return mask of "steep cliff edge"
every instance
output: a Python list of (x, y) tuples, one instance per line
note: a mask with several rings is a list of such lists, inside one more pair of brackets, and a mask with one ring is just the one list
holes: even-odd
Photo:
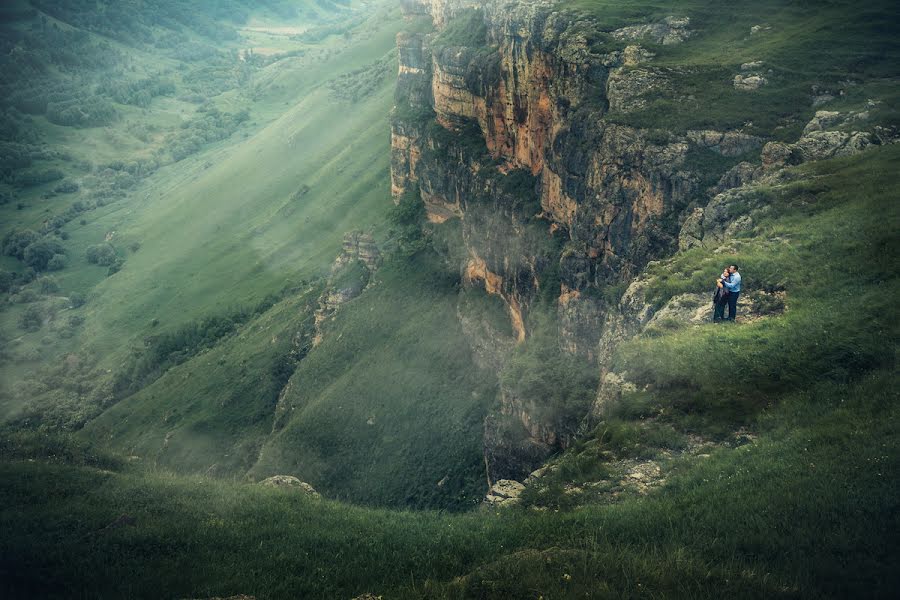
[[(691, 87), (708, 72), (656, 57), (665, 48), (693, 42), (697, 34), (689, 16), (674, 14), (623, 26), (603, 24), (597, 17), (569, 9), (568, 3), (545, 0), (491, 0), (479, 3), (454, 0), (408, 0), (402, 4), (409, 18), (431, 17), (435, 32), (399, 34), (400, 69), (392, 125), (392, 190), (397, 200), (411, 190), (418, 194), (434, 224), (459, 218), (464, 248), (459, 266), (465, 285), (502, 299), (518, 348), (505, 354), (514, 358), (542, 327), (565, 355), (595, 370), (600, 381), (606, 380), (609, 359), (619, 341), (638, 334), (660, 307), (640, 297), (641, 273), (650, 262), (700, 244), (712, 249), (747, 225), (745, 214), (766, 202), (744, 202), (755, 193), (728, 190), (777, 177), (784, 165), (849, 153), (893, 138), (895, 131), (880, 139), (872, 124), (816, 116), (830, 132), (811, 122), (796, 143), (766, 142), (792, 123), (786, 116), (775, 130), (751, 124), (728, 131), (662, 122), (643, 127), (635, 116), (660, 98), (688, 105), (696, 100)], [(547, 399), (514, 393), (501, 374), (500, 403), (484, 425), (489, 478), (520, 477), (552, 451), (568, 446), (587, 410), (581, 402), (565, 408), (547, 406)], [(740, 98), (769, 83), (761, 61), (741, 64), (730, 93)], [(483, 331), (467, 330), (474, 347), (485, 347)], [(611, 393), (600, 384), (598, 405)]]

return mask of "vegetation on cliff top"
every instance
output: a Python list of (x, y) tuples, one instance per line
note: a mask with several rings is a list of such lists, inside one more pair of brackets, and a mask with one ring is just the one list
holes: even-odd
[[(652, 61), (641, 67), (662, 70), (675, 92), (648, 94), (646, 107), (611, 118), (640, 127), (674, 130), (701, 129), (735, 129), (785, 140), (794, 139), (813, 114), (812, 97), (827, 94), (839, 98), (829, 109), (859, 108), (868, 98), (881, 97), (886, 90), (890, 99), (880, 109), (887, 124), (897, 124), (896, 85), (889, 84), (896, 76), (896, 65), (900, 59), (900, 45), (893, 24), (900, 20), (900, 9), (895, 1), (881, 0), (860, 5), (844, 0), (792, 3), (779, 0), (743, 0), (714, 6), (703, 0), (686, 0), (653, 4), (637, 0), (615, 2), (604, 0), (566, 0), (565, 5), (595, 16), (603, 29), (609, 31), (628, 25), (659, 21), (668, 16), (690, 17), (691, 36), (681, 44), (663, 45), (642, 39), (641, 44), (656, 54)], [(760, 73), (768, 82), (755, 91), (737, 90), (733, 84), (734, 75), (749, 74), (741, 65), (762, 62), (751, 71)], [(625, 42), (603, 38), (598, 53), (620, 46)]]

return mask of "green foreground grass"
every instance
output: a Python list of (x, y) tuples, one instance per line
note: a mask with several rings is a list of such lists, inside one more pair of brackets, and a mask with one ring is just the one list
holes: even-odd
[(462, 515), (366, 509), (259, 487), (124, 468), (61, 464), (5, 446), (6, 461), (0, 464), (1, 587), (6, 597), (200, 597), (252, 594), (260, 598), (348, 598), (367, 591), (395, 598), (812, 597), (889, 597), (898, 583), (897, 531), (898, 415), (895, 375), (884, 370), (846, 386), (819, 386), (785, 398), (765, 423), (765, 432), (758, 443), (720, 452), (687, 466), (657, 496), (610, 506), (588, 506), (572, 512), (482, 511)]

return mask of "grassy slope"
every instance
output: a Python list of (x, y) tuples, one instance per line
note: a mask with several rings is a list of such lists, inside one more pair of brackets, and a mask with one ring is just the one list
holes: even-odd
[(324, 342), (303, 361), (292, 379), (284, 427), (268, 441), (253, 472), (257, 476), (281, 473), (295, 474), (331, 496), (360, 502), (396, 506), (462, 508), (480, 501), (485, 487), (484, 470), (481, 453), (481, 426), (485, 411), (494, 396), (494, 377), (475, 368), (468, 345), (456, 317), (458, 275), (428, 250), (409, 260), (388, 264), (378, 275), (376, 285), (340, 311), (335, 321), (326, 330)]
[(192, 359), (171, 369), (153, 383), (106, 411), (86, 428), (84, 435), (97, 442), (114, 446), (153, 465), (181, 471), (218, 475), (238, 475), (250, 468), (256, 460), (261, 442), (271, 431), (275, 406), (282, 383), (272, 375), (273, 367), (290, 352), (293, 335), (305, 326), (309, 327), (319, 288), (312, 289), (288, 298), (242, 328), (239, 333)]
[[(305, 93), (327, 75), (333, 76), (389, 52), (398, 23), (381, 15), (364, 40), (317, 69), (278, 64), (260, 78), (259, 85), (272, 93), (261, 108), (274, 110), (286, 87), (304, 96), (278, 119), (242, 143), (201, 155), (192, 170), (158, 174), (159, 199), (146, 205), (119, 230), (142, 239), (142, 250), (129, 261), (132, 271), (108, 280), (93, 306), (97, 319), (87, 323), (97, 353), (121, 360), (115, 349), (125, 331), (148, 332), (152, 317), (171, 327), (187, 320), (221, 312), (234, 305), (251, 303), (293, 282), (322, 273), (337, 253), (343, 232), (381, 221), (388, 205), (387, 170), (389, 159), (386, 116), (391, 102), (390, 77), (374, 95), (354, 105), (334, 100), (322, 86)], [(275, 407), (269, 373), (300, 322), (311, 315), (305, 298), (294, 298), (249, 325), (240, 337), (188, 362), (148, 388), (104, 414), (84, 433), (180, 470), (240, 475), (251, 465), (261, 440), (270, 431)], [(220, 365), (242, 364), (250, 356), (256, 357), (253, 369), (244, 366), (239, 374)], [(270, 329), (281, 342), (267, 346), (264, 333)], [(290, 197), (303, 185), (310, 189), (297, 200)], [(173, 411), (184, 416), (176, 427), (171, 418)], [(178, 384), (189, 375), (192, 384)]]
[[(155, 174), (146, 191), (148, 202), (108, 216), (101, 226), (141, 240), (142, 248), (116, 278), (109, 278), (96, 289), (97, 302), (86, 314), (89, 334), (106, 354), (141, 330), (153, 316), (170, 325), (231, 305), (260, 299), (295, 276), (321, 271), (339, 250), (341, 234), (355, 226), (371, 223), (375, 214), (382, 212), (387, 189), (383, 181), (388, 167), (387, 140), (384, 135), (390, 103), (390, 82), (386, 80), (383, 89), (362, 105), (348, 107), (332, 100), (324, 89), (296, 90), (301, 99), (278, 119), (242, 143), (220, 147)], [(365, 49), (380, 56), (390, 50), (395, 30), (385, 26)], [(291, 195), (304, 184), (312, 189), (300, 202), (291, 202)], [(331, 72), (338, 72), (356, 65), (341, 63), (338, 56)]]
[[(235, 305), (250, 304), (290, 283), (323, 272), (339, 249), (343, 232), (379, 221), (389, 196), (387, 120), (393, 83), (387, 76), (374, 94), (355, 104), (334, 99), (322, 84), (330, 78), (366, 64), (392, 51), (399, 22), (397, 11), (378, 10), (372, 20), (357, 27), (350, 43), (329, 38), (319, 45), (324, 56), (314, 60), (304, 57), (282, 60), (256, 75), (252, 115), (260, 121), (242, 141), (235, 136), (197, 155), (161, 169), (142, 184), (129, 200), (93, 210), (84, 226), (77, 219), (67, 226), (70, 267), (55, 275), (64, 293), (88, 292), (89, 304), (74, 313), (86, 319), (76, 340), (55, 339), (47, 330), (21, 336), (16, 324), (24, 305), (14, 306), (0, 315), (4, 326), (20, 337), (16, 347), (41, 349), (43, 363), (9, 364), (4, 368), (4, 382), (11, 384), (33, 369), (56, 363), (65, 352), (79, 352), (84, 370), (93, 368), (100, 379), (120, 368), (132, 345), (139, 346), (155, 318), (164, 330)], [(141, 251), (127, 254), (126, 267), (114, 277), (105, 278), (105, 269), (87, 264), (84, 249), (103, 240), (107, 232), (115, 232), (115, 244), (121, 248), (140, 241)], [(66, 131), (70, 144), (89, 140), (104, 147), (117, 141), (115, 130)], [(248, 104), (243, 90), (234, 90), (215, 100), (226, 110), (237, 110)], [(33, 225), (27, 214), (16, 215), (17, 224)], [(304, 185), (310, 189), (300, 200), (290, 198)], [(43, 338), (54, 340), (51, 346), (41, 344)]]

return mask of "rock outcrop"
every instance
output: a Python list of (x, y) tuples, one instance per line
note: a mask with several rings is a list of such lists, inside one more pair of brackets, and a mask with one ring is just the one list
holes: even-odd
[(267, 478), (259, 482), (259, 485), (266, 487), (271, 487), (294, 490), (310, 497), (317, 498), (321, 497), (319, 493), (309, 484), (300, 480), (296, 477), (287, 475), (276, 475)]
[(689, 29), (690, 19), (686, 17), (669, 16), (659, 22), (625, 27), (612, 32), (612, 36), (618, 39), (628, 39), (635, 40), (648, 39), (658, 44), (667, 45), (680, 43), (686, 40), (693, 32)]
[(768, 84), (768, 79), (761, 75), (755, 74), (748, 75), (742, 74), (734, 75), (733, 86), (736, 90), (747, 91), (754, 91)]
[(517, 481), (504, 479), (494, 483), (484, 500), (487, 504), (492, 506), (503, 507), (517, 504), (521, 501), (520, 497), (525, 488), (523, 484)]
[(341, 252), (332, 264), (330, 276), (326, 288), (319, 298), (319, 307), (315, 314), (315, 335), (312, 346), (316, 346), (322, 341), (324, 333), (323, 326), (336, 313), (340, 306), (358, 296), (370, 283), (374, 274), (380, 265), (381, 257), (379, 250), (370, 234), (359, 232), (351, 232), (344, 235)]

